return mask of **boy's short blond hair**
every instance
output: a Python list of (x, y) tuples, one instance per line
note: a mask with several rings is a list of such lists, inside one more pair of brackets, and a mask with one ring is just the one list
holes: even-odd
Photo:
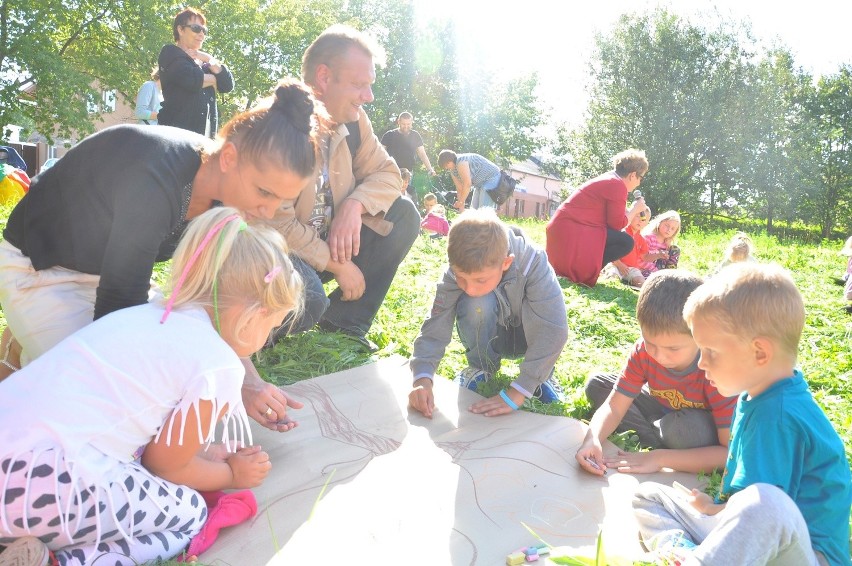
[(653, 335), (670, 334), (683, 334), (692, 335), (683, 315), (683, 310), (689, 296), (696, 289), (704, 282), (702, 278), (688, 271), (681, 269), (668, 269), (652, 273), (642, 286), (637, 302), (636, 313), (637, 319), (643, 334)]
[(423, 203), (425, 204), (430, 202), (437, 203), (437, 198), (435, 194), (431, 193), (428, 193), (424, 195), (423, 199)]
[(805, 316), (803, 299), (789, 273), (778, 265), (772, 264), (739, 263), (727, 267), (699, 288), (689, 299), (684, 308), (684, 318), (691, 327), (697, 317), (708, 320), (727, 333), (748, 340), (758, 337), (768, 338), (787, 353), (795, 358), (804, 324)]
[(500, 220), (492, 209), (468, 209), (457, 217), (449, 231), (447, 249), (450, 266), (464, 273), (472, 273), (500, 266), (508, 255), (508, 241), (507, 226)]

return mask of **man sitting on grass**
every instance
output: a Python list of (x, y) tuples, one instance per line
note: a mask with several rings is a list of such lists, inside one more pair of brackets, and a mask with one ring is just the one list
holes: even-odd
[(488, 416), (505, 414), (518, 409), (527, 398), (535, 397), (546, 403), (562, 400), (560, 388), (553, 374), (554, 366), (567, 340), (567, 315), (562, 291), (543, 250), (534, 247), (520, 229), (507, 227), (491, 209), (468, 210), (456, 218), (449, 232), (447, 248), (449, 267), (438, 285), (431, 312), (423, 324), (413, 346), (413, 356), (410, 363), (414, 379), (414, 388), (409, 396), (411, 405), (430, 419), (435, 408), (432, 387), (435, 372), (451, 339), (454, 322), (465, 349), (469, 367), (456, 376), (459, 384), (475, 391), (480, 383), (490, 380), (499, 369), (503, 357), (523, 357), (518, 378), (499, 394), (473, 404), (469, 410)]

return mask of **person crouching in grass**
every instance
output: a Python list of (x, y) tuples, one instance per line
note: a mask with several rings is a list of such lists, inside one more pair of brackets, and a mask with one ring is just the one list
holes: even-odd
[(469, 408), (472, 412), (492, 416), (506, 414), (518, 409), (526, 399), (534, 397), (546, 403), (562, 400), (561, 389), (554, 375), (554, 366), (567, 340), (567, 316), (562, 290), (543, 250), (535, 248), (520, 229), (506, 226), (491, 209), (467, 210), (455, 219), (449, 233), (447, 247), (449, 266), (438, 285), (430, 315), (426, 318), (414, 343), (411, 363), (414, 385), (409, 395), (410, 405), (431, 419), (435, 407), (432, 388), (435, 372), (451, 339), (454, 323), (465, 349), (469, 366), (456, 377), (458, 384), (473, 390), (496, 374), (504, 357), (513, 358), (523, 357), (518, 378), (499, 394), (475, 403)]

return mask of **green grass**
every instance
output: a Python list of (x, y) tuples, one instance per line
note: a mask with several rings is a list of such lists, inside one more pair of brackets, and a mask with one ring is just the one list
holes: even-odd
[[(852, 335), (852, 318), (843, 311), (842, 289), (831, 282), (831, 277), (842, 273), (845, 267), (844, 258), (838, 256), (839, 242), (829, 242), (819, 245), (785, 242), (763, 234), (754, 234), (758, 260), (777, 262), (790, 270), (805, 299), (807, 318), (800, 349), (799, 364), (808, 379), (815, 397), (843, 439), (848, 456), (852, 456), (852, 357), (849, 346)], [(589, 418), (589, 406), (583, 394), (583, 385), (591, 372), (620, 372), (630, 347), (640, 334), (634, 317), (637, 293), (615, 281), (602, 281), (592, 290), (560, 279), (568, 311), (569, 341), (556, 365), (556, 373), (567, 393), (566, 404), (556, 407), (528, 402), (524, 407), (530, 411)], [(374, 359), (396, 354), (408, 357), (422, 321), (430, 306), (435, 286), (446, 266), (446, 241), (420, 237), (401, 266), (369, 335), (381, 348)], [(314, 331), (284, 340), (257, 360), (261, 373), (270, 381), (282, 384), (360, 365), (369, 359), (352, 344)], [(703, 275), (708, 274), (719, 262), (732, 232), (687, 230), (678, 238), (682, 251), (680, 266)], [(456, 338), (450, 346), (438, 370), (438, 375), (449, 379), (466, 366), (462, 347)], [(506, 359), (495, 386), (483, 392), (489, 393), (518, 375), (518, 362)], [(539, 244), (544, 245), (544, 223), (539, 221), (518, 221), (519, 225)]]
[[(843, 440), (848, 458), (852, 458), (852, 356), (850, 349), (852, 318), (840, 309), (845, 305), (841, 288), (831, 282), (831, 278), (843, 272), (846, 261), (837, 254), (842, 242), (833, 241), (814, 244), (776, 238), (758, 233), (753, 235), (758, 260), (776, 262), (790, 270), (805, 300), (807, 317), (800, 349), (799, 364), (809, 382), (815, 398), (826, 413)], [(445, 268), (446, 241), (420, 237), (403, 263), (368, 335), (381, 349), (372, 356), (361, 351), (355, 343), (339, 335), (311, 331), (285, 340), (258, 355), (255, 363), (266, 380), (283, 385), (320, 375), (355, 367), (395, 354), (408, 357), (423, 318), (430, 308), (435, 286)], [(568, 311), (569, 341), (556, 365), (556, 375), (565, 388), (567, 399), (564, 405), (546, 405), (528, 401), (523, 408), (535, 412), (570, 416), (583, 419), (590, 417), (589, 406), (583, 394), (583, 384), (592, 372), (620, 372), (630, 347), (640, 334), (634, 315), (637, 293), (617, 282), (604, 280), (591, 290), (560, 279)], [(733, 231), (688, 229), (678, 238), (682, 251), (680, 266), (705, 276), (716, 266)], [(438, 370), (439, 376), (449, 379), (466, 366), (462, 347), (456, 338), (451, 344)], [(497, 381), (481, 392), (491, 394), (518, 375), (518, 362), (506, 360)], [(517, 222), (535, 242), (544, 245), (544, 222), (522, 220)], [(0, 210), (0, 228), (9, 210)], [(163, 278), (165, 265), (158, 267), (158, 277)], [(0, 328), (6, 325), (0, 311)]]

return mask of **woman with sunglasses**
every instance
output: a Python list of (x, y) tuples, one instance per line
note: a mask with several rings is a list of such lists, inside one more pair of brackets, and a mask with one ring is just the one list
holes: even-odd
[[(79, 329), (118, 310), (148, 302), (154, 263), (170, 259), (189, 220), (220, 204), (238, 209), (247, 221), (260, 218), (271, 219), (285, 199), (295, 199), (306, 185), (317, 178), (321, 116), (307, 86), (297, 80), (281, 81), (272, 97), (229, 120), (214, 142), (190, 131), (160, 126), (120, 125), (107, 128), (81, 141), (54, 166), (35, 178), (29, 191), (10, 213), (0, 244), (0, 303), (8, 325), (0, 349), (0, 381), (13, 369), (29, 363)], [(281, 390), (262, 381), (247, 357), (244, 403), (248, 414), (272, 430), (285, 431), (296, 425), (286, 419), (287, 406), (295, 406)]]
[(217, 132), (218, 116), (216, 92), (225, 93), (232, 91), (234, 87), (233, 77), (227, 67), (214, 57), (200, 49), (208, 34), (204, 13), (191, 8), (187, 8), (176, 15), (173, 24), (173, 34), (176, 44), (167, 44), (162, 48), (158, 58), (161, 86), (164, 100), (158, 116), (159, 124), (182, 128), (213, 138)]

